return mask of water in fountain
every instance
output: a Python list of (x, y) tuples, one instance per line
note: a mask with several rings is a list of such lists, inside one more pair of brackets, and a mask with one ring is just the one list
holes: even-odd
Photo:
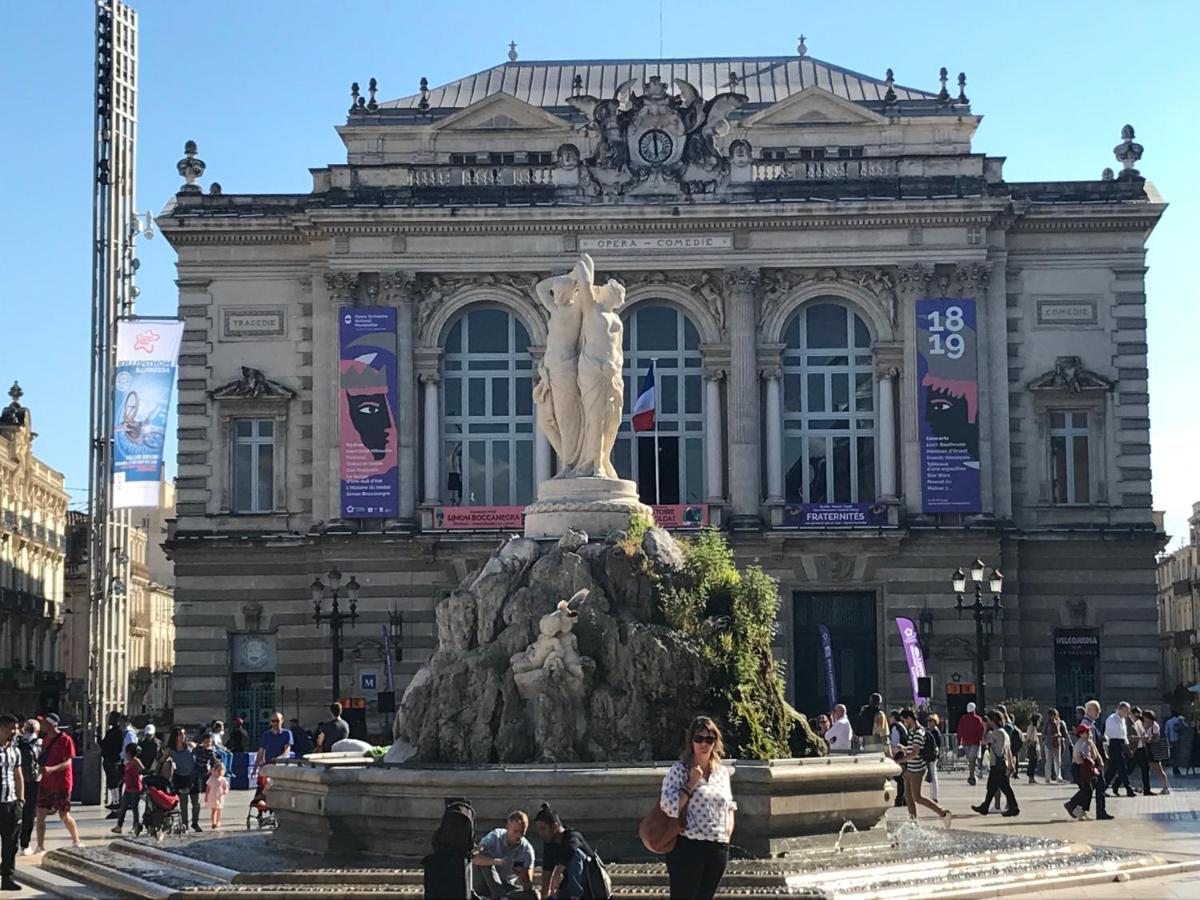
[(842, 844), (843, 838), (847, 830), (857, 833), (859, 831), (852, 821), (846, 820), (839, 830), (837, 839), (834, 848), (835, 853), (842, 853)]

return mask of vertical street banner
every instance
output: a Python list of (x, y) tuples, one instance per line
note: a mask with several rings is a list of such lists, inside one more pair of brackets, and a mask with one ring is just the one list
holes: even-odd
[(339, 459), (341, 514), (343, 518), (397, 517), (399, 510), (397, 415), (396, 313), (394, 309), (379, 307), (362, 308), (344, 307), (339, 314)]
[(177, 321), (151, 321), (131, 319), (117, 322), (117, 332), (114, 389), (112, 456), (112, 509), (157, 506), (159, 501), (159, 485), (164, 443), (184, 323)]
[(978, 512), (980, 508), (978, 345), (976, 304), (974, 299), (927, 299), (916, 302), (918, 411), (923, 509), (927, 512)]
[(828, 628), (823, 624), (818, 624), (824, 661), (829, 711), (837, 704), (837, 691), (835, 677), (832, 642)]
[(900, 633), (912, 686), (913, 703), (919, 705), (927, 699), (920, 696), (918, 688), (918, 679), (927, 676), (922, 650), (920, 646), (916, 629), (912, 620), (904, 617), (895, 618)]

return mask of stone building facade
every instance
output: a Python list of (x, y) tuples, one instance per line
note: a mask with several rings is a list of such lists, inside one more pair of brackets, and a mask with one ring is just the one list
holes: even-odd
[(59, 666), (59, 633), (63, 625), (64, 565), (68, 497), (62, 475), (33, 456), (32, 411), (21, 404), (23, 392), (15, 382), (9, 392), (11, 403), (0, 410), (0, 708), (27, 714), (58, 710), (64, 686)]
[(1187, 545), (1159, 557), (1157, 575), (1159, 625), (1164, 696), (1175, 708), (1195, 715), (1198, 695), (1190, 689), (1200, 684), (1200, 562), (1200, 503), (1194, 503), (1192, 515), (1189, 519), (1189, 539)]
[[(331, 688), (328, 634), (313, 624), (308, 584), (335, 566), (363, 586), (342, 667), (371, 710), (391, 671), (398, 691), (434, 648), (433, 604), (497, 543), (555, 465), (529, 402), (547, 327), (532, 286), (588, 251), (600, 277), (625, 282), (626, 413), (652, 359), (658, 371), (658, 436), (633, 435), (626, 415), (613, 460), (667, 522), (686, 526), (707, 520), (726, 529), (740, 559), (757, 559), (779, 579), (783, 601), (778, 644), (796, 705), (811, 712), (826, 705), (816, 625), (831, 629), (839, 694), (852, 705), (877, 687), (894, 703), (912, 697), (895, 616), (921, 621), (937, 706), (960, 707), (978, 682), (973, 620), (955, 615), (950, 573), (978, 558), (1004, 571), (1004, 618), (994, 623), (986, 668), (989, 699), (1020, 695), (1069, 705), (1090, 694), (1152, 702), (1160, 693), (1152, 566), (1163, 537), (1151, 511), (1145, 304), (1146, 239), (1165, 206), (1134, 166), (1143, 151), (1128, 127), (1116, 151), (1121, 173), (1069, 182), (1006, 182), (1002, 160), (971, 149), (976, 126), (964, 81), (923, 92), (799, 55), (790, 58), (510, 63), (391, 102), (355, 87), (342, 135), (347, 160), (313, 170), (313, 191), (291, 196), (201, 190), (194, 152), (179, 164), (188, 181), (158, 220), (178, 254), (179, 313), (186, 323), (180, 366), (177, 530), (170, 545), (177, 576), (176, 709), (188, 721), (243, 711), (255, 720), (273, 703), (315, 719)], [(366, 505), (347, 476), (348, 444), (369, 449), (380, 470)], [(386, 339), (353, 337), (358, 320), (383, 322)], [(367, 412), (389, 413), (372, 433)]]

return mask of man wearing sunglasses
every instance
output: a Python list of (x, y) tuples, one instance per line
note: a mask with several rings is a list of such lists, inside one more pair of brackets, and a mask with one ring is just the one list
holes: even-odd
[(279, 712), (273, 712), (270, 721), (271, 728), (262, 735), (256, 758), (256, 768), (259, 768), (278, 759), (289, 757), (293, 746), (293, 734), (287, 729), (283, 728), (283, 714)]

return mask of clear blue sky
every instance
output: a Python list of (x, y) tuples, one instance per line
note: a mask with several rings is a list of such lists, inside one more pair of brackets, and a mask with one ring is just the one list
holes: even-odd
[[(1200, 322), (1194, 279), (1200, 184), (1200, 132), (1196, 111), (1200, 96), (1200, 3), (1184, 0), (1140, 4), (1105, 2), (802, 3), (773, 0), (733, 3), (663, 0), (662, 50), (666, 56), (790, 55), (803, 31), (811, 56), (880, 77), (891, 66), (901, 84), (936, 90), (938, 67), (967, 71), (972, 110), (985, 116), (975, 149), (1004, 157), (1009, 180), (1091, 179), (1110, 165), (1122, 124), (1133, 123), (1146, 152), (1140, 168), (1172, 205), (1149, 243), (1149, 298), (1155, 506), (1168, 512), (1168, 531), (1179, 541), (1192, 500), (1200, 500), (1198, 365)], [(659, 18), (655, 0), (610, 0), (598, 3), (528, 2), (321, 2), (140, 0), (139, 208), (158, 212), (180, 183), (174, 168), (186, 139), (196, 139), (212, 179), (229, 192), (305, 192), (312, 187), (307, 168), (345, 159), (334, 126), (344, 121), (350, 82), (379, 78), (381, 100), (412, 93), (423, 75), (433, 86), (503, 61), (511, 38), (524, 59), (658, 56)], [(0, 32), (7, 40), (0, 62), (0, 260), (0, 382), (21, 381), (39, 436), (35, 452), (65, 474), (74, 500), (84, 500), (87, 474), (93, 6), (84, 0), (0, 1)], [(139, 313), (174, 313), (174, 254), (160, 236), (141, 248)]]

